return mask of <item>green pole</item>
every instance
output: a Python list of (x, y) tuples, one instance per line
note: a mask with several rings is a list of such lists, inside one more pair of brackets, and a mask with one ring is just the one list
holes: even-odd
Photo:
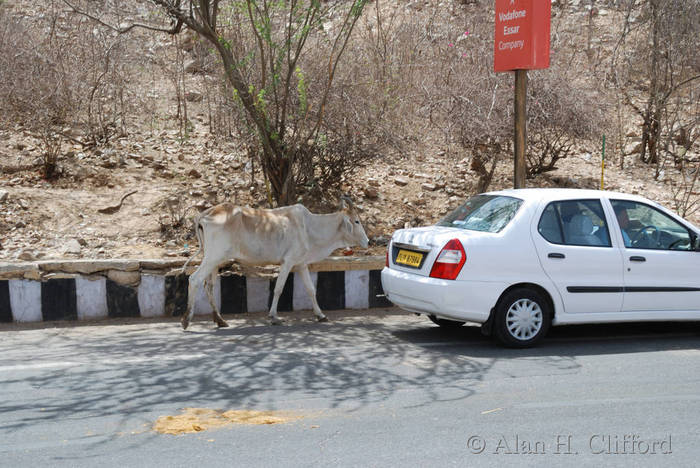
[(605, 135), (603, 135), (602, 146), (602, 150), (601, 171), (601, 190), (604, 190), (604, 179), (605, 159)]

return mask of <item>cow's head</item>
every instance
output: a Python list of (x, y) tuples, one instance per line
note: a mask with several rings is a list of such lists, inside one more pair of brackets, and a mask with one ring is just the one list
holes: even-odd
[(363, 248), (367, 247), (369, 241), (353, 203), (348, 197), (341, 197), (340, 204), (340, 208), (343, 215), (343, 222), (341, 226), (344, 241), (347, 242), (348, 246), (355, 245), (359, 245)]

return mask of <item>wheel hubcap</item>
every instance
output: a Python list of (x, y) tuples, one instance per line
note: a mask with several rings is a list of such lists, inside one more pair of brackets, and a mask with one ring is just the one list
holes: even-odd
[(512, 304), (506, 315), (506, 325), (510, 335), (518, 340), (523, 341), (531, 339), (539, 332), (542, 326), (543, 316), (542, 310), (537, 302), (527, 299), (520, 299)]

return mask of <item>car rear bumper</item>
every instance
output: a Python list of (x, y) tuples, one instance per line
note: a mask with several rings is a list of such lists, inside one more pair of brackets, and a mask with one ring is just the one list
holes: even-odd
[(507, 287), (507, 283), (495, 282), (469, 281), (457, 281), (445, 280), (421, 276), (384, 267), (381, 276), (383, 289), (388, 299), (401, 308), (413, 312), (424, 314), (430, 314), (450, 319), (482, 323), (486, 321), (501, 294)]

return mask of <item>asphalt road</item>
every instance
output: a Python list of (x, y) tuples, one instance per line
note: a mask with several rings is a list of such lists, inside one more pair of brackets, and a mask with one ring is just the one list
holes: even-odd
[[(665, 324), (554, 328), (541, 347), (530, 350), (503, 349), (481, 336), (476, 326), (452, 332), (440, 329), (424, 318), (389, 310), (358, 313), (329, 313), (331, 323), (316, 324), (309, 313), (292, 315), (283, 327), (268, 326), (262, 316), (230, 321), (232, 328), (216, 330), (210, 322), (196, 322), (187, 333), (180, 330), (177, 322), (102, 323), (79, 327), (7, 326), (0, 328), (0, 467), (90, 467), (413, 466), (697, 466), (700, 451), (700, 324)], [(296, 415), (294, 421), (273, 425), (236, 425), (184, 435), (161, 434), (151, 429), (158, 416), (178, 415), (183, 408), (208, 408), (222, 410), (276, 410)]]

